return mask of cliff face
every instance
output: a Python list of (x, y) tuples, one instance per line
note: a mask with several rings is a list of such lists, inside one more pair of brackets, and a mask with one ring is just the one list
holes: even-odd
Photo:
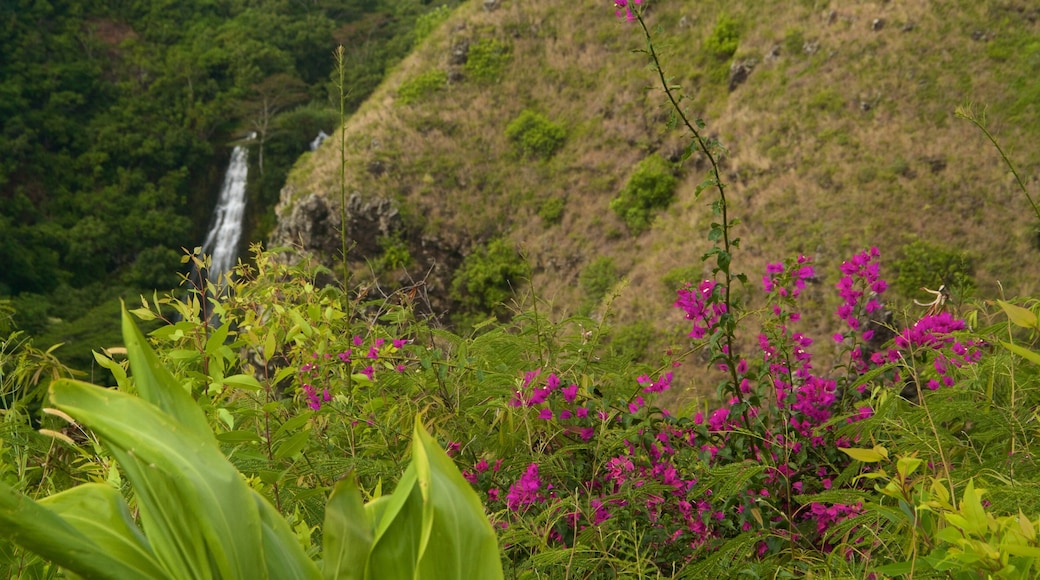
[[(607, 257), (629, 284), (614, 304), (619, 325), (646, 319), (663, 329), (676, 327), (670, 305), (676, 280), (710, 274), (702, 262), (711, 200), (694, 195), (706, 168), (696, 157), (687, 162), (673, 203), (646, 232), (634, 236), (608, 206), (642, 158), (655, 153), (676, 160), (686, 137), (667, 129), (668, 110), (642, 55), (630, 51), (644, 46), (636, 27), (617, 22), (608, 3), (600, 1), (488, 2), (476, 0), (462, 6), (404, 61), (339, 134), (299, 161), (283, 191), (273, 245), (290, 244), (335, 263), (340, 255), (340, 147), (345, 147), (351, 265), (389, 288), (424, 281), (436, 308), (451, 309), (448, 289), (461, 257), (495, 236), (508, 236), (527, 257), (533, 271), (533, 289), (559, 312), (573, 312), (585, 297), (578, 275), (597, 258)], [(815, 255), (824, 272), (861, 247), (877, 244), (890, 264), (915, 239), (967, 250), (977, 257), (977, 278), (984, 294), (1000, 279), (1012, 294), (1034, 291), (1039, 272), (1033, 246), (1035, 218), (992, 151), (973, 126), (952, 116), (954, 108), (969, 101), (988, 105), (996, 133), (1011, 149), (1022, 174), (1035, 175), (1040, 152), (1020, 146), (1037, 141), (1040, 65), (1039, 24), (1027, 1), (928, 3), (864, 3), (821, 10), (806, 2), (661, 1), (648, 5), (647, 20), (658, 33), (666, 75), (685, 88), (687, 109), (729, 148), (722, 165), (742, 246), (736, 258), (750, 276), (763, 264), (799, 252)], [(565, 129), (565, 140), (550, 156), (524, 155), (507, 136), (509, 124), (526, 111), (538, 113)], [(371, 266), (387, 254), (388, 239), (405, 245), (412, 260), (407, 268)], [(719, 50), (719, 40), (735, 42), (734, 51)]]

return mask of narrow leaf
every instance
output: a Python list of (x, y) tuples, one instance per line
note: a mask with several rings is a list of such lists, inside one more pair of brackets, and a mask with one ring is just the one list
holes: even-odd
[(1002, 341), (1000, 341), (1001, 345), (1011, 352), (1020, 356), (1036, 364), (1040, 364), (1040, 354), (1015, 344)]
[(866, 463), (874, 463), (879, 462), (886, 458), (887, 454), (883, 447), (879, 451), (878, 446), (872, 449), (854, 448), (838, 448), (838, 449), (851, 457), (852, 459)]
[(1038, 323), (1037, 315), (1030, 310), (1026, 308), (998, 299), (996, 302), (1006, 314), (1011, 322), (1017, 326), (1025, 328), (1038, 329)]

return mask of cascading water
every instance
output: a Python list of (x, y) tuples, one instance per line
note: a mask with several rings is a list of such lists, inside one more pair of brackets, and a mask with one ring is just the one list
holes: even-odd
[(233, 149), (230, 162), (214, 212), (213, 223), (202, 246), (203, 252), (213, 258), (206, 278), (212, 283), (218, 283), (221, 276), (233, 267), (238, 256), (238, 248), (242, 233), (244, 212), (246, 205), (246, 186), (248, 170), (247, 155), (248, 149), (240, 144)]

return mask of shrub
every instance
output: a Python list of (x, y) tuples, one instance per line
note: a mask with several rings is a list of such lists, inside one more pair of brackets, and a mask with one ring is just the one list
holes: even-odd
[(659, 155), (655, 154), (643, 159), (638, 165), (626, 184), (610, 204), (611, 209), (624, 221), (633, 234), (638, 234), (648, 228), (656, 211), (668, 207), (673, 200), (675, 187), (679, 183), (672, 165)]
[(962, 296), (974, 290), (974, 264), (970, 254), (936, 245), (923, 240), (917, 240), (903, 246), (901, 253), (902, 257), (894, 262), (898, 273), (894, 281), (896, 289), (904, 296), (909, 298), (922, 296), (921, 287), (936, 289), (943, 284), (955, 295)]
[(378, 242), (383, 251), (379, 259), (379, 265), (385, 271), (390, 271), (411, 266), (413, 259), (410, 253), (407, 243), (397, 235), (393, 236), (388, 236), (380, 237)]
[(510, 242), (503, 238), (497, 238), (490, 241), (486, 246), (467, 256), (455, 274), (452, 284), (452, 297), (460, 302), (469, 310), (478, 310), (500, 314), (503, 310), (502, 305), (513, 295), (515, 290), (530, 273), (528, 265), (516, 251)]
[(668, 291), (669, 295), (674, 295), (675, 291), (683, 287), (688, 283), (695, 284), (699, 282), (703, 277), (702, 268), (695, 266), (680, 266), (669, 270), (662, 278), (662, 280)]
[(646, 355), (656, 332), (652, 324), (646, 320), (641, 320), (637, 322), (620, 326), (613, 330), (610, 339), (610, 347), (615, 355), (629, 361), (638, 361)]
[(712, 32), (704, 41), (704, 46), (705, 50), (719, 60), (725, 60), (731, 58), (735, 53), (739, 44), (739, 25), (737, 21), (725, 15), (721, 15), (718, 19)]
[(398, 103), (406, 105), (414, 103), (419, 101), (431, 94), (444, 88), (447, 82), (447, 73), (439, 69), (435, 69), (423, 73), (402, 83), (398, 90)]
[(509, 45), (494, 39), (484, 39), (472, 44), (469, 48), (466, 62), (464, 69), (468, 76), (477, 82), (496, 82), (500, 77), (505, 66), (509, 61), (511, 54)]
[(443, 22), (450, 16), (452, 9), (446, 5), (441, 5), (421, 15), (417, 18), (413, 28), (414, 40), (415, 44), (419, 43), (431, 33)]
[(588, 264), (579, 275), (579, 286), (584, 296), (584, 308), (590, 309), (600, 302), (604, 297), (618, 281), (617, 269), (612, 259), (607, 256), (599, 256)]
[(561, 197), (551, 197), (542, 203), (538, 210), (538, 215), (546, 225), (552, 225), (559, 224), (562, 220), (563, 213), (565, 205), (565, 200)]
[(523, 156), (548, 158), (555, 154), (563, 144), (566, 138), (566, 130), (561, 126), (551, 121), (542, 114), (529, 110), (525, 110), (506, 127), (506, 135)]

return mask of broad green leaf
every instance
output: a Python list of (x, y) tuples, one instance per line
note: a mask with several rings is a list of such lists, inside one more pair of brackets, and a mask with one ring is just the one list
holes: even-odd
[(0, 481), (0, 527), (3, 531), (4, 540), (17, 544), (54, 563), (83, 577), (118, 580), (130, 578), (158, 577), (168, 577), (161, 573), (156, 576), (149, 576), (150, 569), (140, 569), (116, 556), (109, 554), (97, 543), (89, 538), (60, 516)]
[[(209, 578), (246, 579), (263, 578), (263, 553), (260, 520), (248, 488), (237, 471), (222, 455), (211, 431), (199, 434), (148, 402), (124, 393), (71, 380), (58, 380), (50, 386), (50, 397), (53, 404), (96, 432), (123, 468), (137, 495), (142, 525), (156, 555), (172, 576), (179, 578)], [(180, 404), (175, 396), (158, 395), (160, 399), (176, 407)], [(174, 384), (175, 391), (187, 397), (179, 385)]]
[(100, 550), (137, 570), (142, 577), (155, 578), (169, 577), (151, 551), (148, 541), (134, 523), (126, 503), (118, 490), (106, 484), (88, 483), (48, 497), (40, 501), (40, 505), (51, 510), (99, 546)]
[(373, 542), (373, 526), (365, 507), (352, 473), (346, 478), (337, 482), (326, 506), (323, 533), (322, 571), (325, 579), (361, 580), (364, 576), (369, 553)]
[(887, 449), (879, 445), (871, 449), (855, 448), (837, 448), (852, 458), (852, 459), (866, 463), (875, 463), (887, 458)]
[(255, 377), (245, 374), (237, 374), (225, 377), (221, 380), (225, 384), (253, 391), (258, 391), (262, 389), (262, 387)]
[(413, 462), (405, 471), (395, 490), (391, 495), (366, 505), (366, 511), (374, 525), (373, 543), (365, 573), (368, 580), (392, 579), (401, 578), (406, 579), (415, 577), (421, 534), (423, 512), (422, 496), (418, 486)]
[(308, 441), (311, 435), (310, 431), (303, 430), (298, 432), (288, 439), (279, 444), (274, 453), (275, 459), (284, 459), (292, 456), (301, 451)]
[(960, 509), (960, 513), (965, 519), (969, 527), (964, 531), (981, 534), (986, 530), (988, 522), (986, 513), (981, 503), (981, 496), (984, 490), (976, 490), (972, 479), (970, 478), (963, 494)]
[(204, 414), (187, 391), (162, 364), (124, 307), (122, 314), (122, 332), (137, 390), (143, 400), (156, 406), (199, 437), (211, 441), (215, 448), (216, 443)]
[(1040, 558), (1040, 548), (1030, 546), (1021, 544), (1001, 544), (1001, 549), (1009, 554), (1017, 556), (1024, 556), (1034, 558)]
[(259, 442), (263, 440), (254, 432), (250, 431), (243, 431), (230, 431), (222, 433), (216, 435), (217, 440), (222, 442), (229, 443), (254, 442)]
[(283, 433), (287, 431), (291, 431), (296, 429), (307, 423), (313, 415), (313, 413), (309, 411), (303, 411), (298, 414), (284, 423), (275, 431), (274, 438), (276, 439)]
[(1037, 315), (1028, 309), (999, 299), (996, 302), (1006, 314), (1011, 322), (1017, 326), (1026, 328), (1039, 329)]
[(914, 473), (919, 467), (923, 463), (923, 459), (912, 457), (899, 457), (897, 461), (897, 473), (901, 478), (905, 479)]
[(230, 329), (230, 324), (227, 321), (220, 326), (210, 331), (210, 334), (206, 342), (205, 351), (211, 355), (215, 355), (219, 349), (223, 346), (227, 339)]
[(421, 420), (417, 417), (413, 440), (413, 459), (424, 506), (422, 535), (420, 547), (418, 575), (423, 578), (456, 579), (482, 578), (490, 579), (503, 577), (496, 535), (486, 516), (479, 498), (470, 485), (462, 476), (451, 459), (422, 426)]
[(1019, 528), (1024, 538), (1030, 542), (1035, 542), (1037, 535), (1033, 523), (1020, 511), (1017, 519), (1019, 526)]

